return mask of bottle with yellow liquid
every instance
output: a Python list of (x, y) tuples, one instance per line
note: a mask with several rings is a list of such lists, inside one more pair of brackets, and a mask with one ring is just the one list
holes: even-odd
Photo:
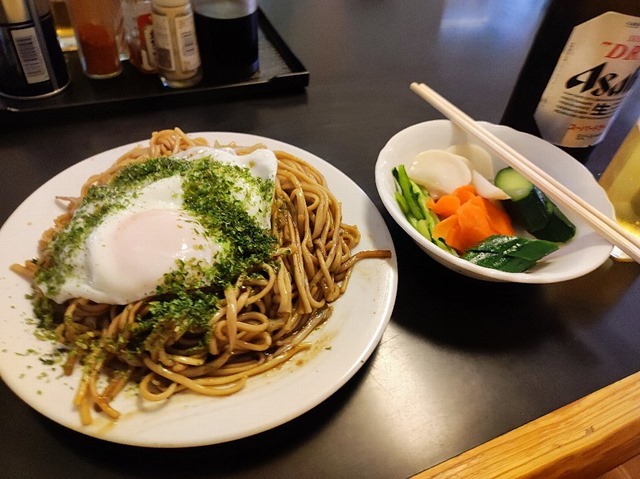
[(77, 46), (73, 26), (72, 26), (65, 1), (66, 0), (50, 0), (51, 9), (57, 36), (63, 52), (68, 51), (77, 51)]
[[(625, 138), (623, 142), (604, 172), (599, 182), (606, 192), (615, 209), (616, 218), (619, 224), (636, 235), (640, 238), (640, 117)], [(614, 251), (613, 256), (619, 259), (626, 259), (624, 254)]]

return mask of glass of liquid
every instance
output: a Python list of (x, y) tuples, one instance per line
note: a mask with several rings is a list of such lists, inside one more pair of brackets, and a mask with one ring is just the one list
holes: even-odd
[(120, 0), (67, 0), (66, 3), (78, 45), (83, 71), (88, 78), (99, 79), (111, 78), (120, 74), (122, 70), (120, 50), (123, 43), (124, 34), (123, 19)]
[[(599, 181), (600, 185), (604, 188), (615, 209), (616, 220), (622, 226), (640, 238), (640, 117), (625, 138), (618, 150), (607, 167)], [(620, 260), (631, 260), (615, 247), (612, 256)]]

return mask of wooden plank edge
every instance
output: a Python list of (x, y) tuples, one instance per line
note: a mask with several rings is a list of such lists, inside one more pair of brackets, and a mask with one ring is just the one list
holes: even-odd
[(479, 478), (485, 479), (546, 478), (583, 479), (596, 477), (618, 466), (640, 453), (640, 371), (550, 413), (451, 459), (413, 476), (413, 479), (428, 479)]

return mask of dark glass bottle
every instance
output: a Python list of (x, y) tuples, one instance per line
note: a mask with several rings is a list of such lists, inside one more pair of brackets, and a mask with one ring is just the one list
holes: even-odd
[(211, 81), (235, 81), (250, 78), (259, 68), (258, 7), (258, 0), (193, 0), (197, 36), (202, 59), (204, 76)]
[(585, 162), (596, 144), (602, 140), (614, 117), (619, 106), (636, 79), (640, 65), (640, 0), (551, 0), (535, 37), (501, 121), (505, 125), (536, 135), (560, 147), (581, 162)]
[(21, 99), (40, 98), (56, 94), (67, 86), (70, 80), (62, 51), (58, 42), (48, 0), (37, 0), (29, 3), (13, 0), (4, 0), (0, 6), (0, 95)]

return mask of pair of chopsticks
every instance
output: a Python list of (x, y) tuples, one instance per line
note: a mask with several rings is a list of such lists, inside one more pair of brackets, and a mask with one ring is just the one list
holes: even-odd
[(635, 261), (640, 263), (640, 240), (613, 220), (587, 202), (532, 163), (528, 159), (481, 126), (469, 116), (425, 84), (415, 82), (410, 85), (411, 89), (448, 118), (456, 125), (479, 140), (494, 154), (534, 184), (558, 205), (574, 212), (578, 215), (598, 234), (631, 257)]

